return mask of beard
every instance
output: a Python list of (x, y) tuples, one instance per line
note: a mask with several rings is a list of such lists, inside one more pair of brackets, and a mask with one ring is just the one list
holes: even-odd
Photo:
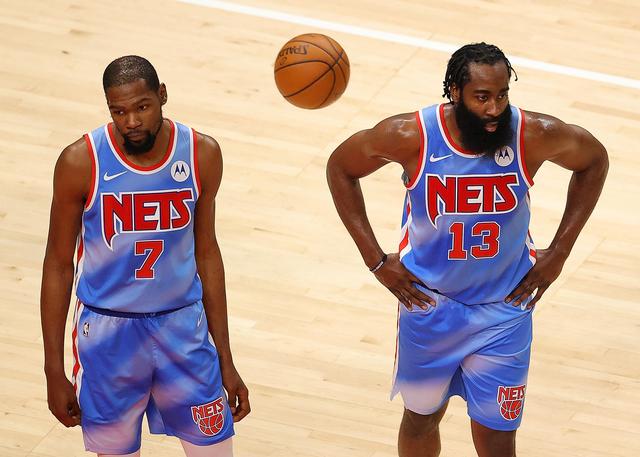
[[(513, 136), (513, 131), (511, 127), (511, 118), (512, 116), (510, 104), (499, 116), (488, 118), (481, 118), (470, 111), (461, 99), (460, 102), (454, 105), (455, 119), (461, 133), (461, 138), (464, 148), (477, 154), (492, 153), (497, 149), (510, 143)], [(486, 131), (485, 126), (492, 122), (497, 122), (497, 127), (494, 132)]]
[(153, 147), (156, 141), (157, 135), (162, 127), (162, 120), (161, 120), (158, 127), (154, 133), (149, 130), (137, 131), (134, 133), (138, 134), (142, 133), (145, 136), (140, 140), (133, 141), (126, 135), (131, 135), (131, 132), (123, 135), (124, 142), (124, 146), (127, 152), (132, 155), (138, 155), (143, 154), (150, 151)]

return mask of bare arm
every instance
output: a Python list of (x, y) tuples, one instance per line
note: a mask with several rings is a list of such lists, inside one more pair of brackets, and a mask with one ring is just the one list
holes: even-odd
[(41, 292), (41, 319), (43, 334), (49, 407), (53, 414), (67, 427), (79, 424), (79, 410), (72, 387), (64, 372), (64, 335), (74, 275), (73, 257), (86, 197), (90, 183), (91, 163), (84, 140), (80, 140), (65, 149), (58, 159), (54, 174), (54, 188), (47, 245), (44, 259)]
[(568, 189), (566, 206), (558, 229), (548, 249), (538, 251), (538, 260), (535, 266), (514, 291), (507, 297), (507, 301), (522, 296), (513, 304), (519, 304), (525, 297), (538, 290), (530, 305), (534, 305), (549, 286), (558, 276), (580, 233), (593, 210), (600, 196), (608, 170), (608, 158), (606, 150), (602, 144), (586, 130), (579, 126), (567, 124), (553, 117), (536, 113), (526, 113), (525, 150), (527, 165), (531, 173), (535, 174), (544, 161), (551, 161), (573, 172)]
[[(408, 175), (412, 175), (419, 161), (420, 145), (420, 135), (414, 114), (402, 114), (384, 120), (371, 129), (360, 131), (345, 141), (332, 153), (327, 165), (327, 179), (334, 203), (341, 219), (357, 246), (366, 265), (370, 268), (376, 265), (384, 254), (374, 234), (367, 216), (359, 179), (366, 176), (390, 162), (400, 163)], [(400, 264), (395, 253), (376, 274), (377, 278), (401, 301), (410, 309), (411, 303), (421, 306), (422, 300), (433, 304), (433, 300), (414, 287), (412, 283), (421, 283)]]
[[(247, 388), (238, 374), (233, 363), (229, 340), (224, 268), (222, 259), (215, 233), (215, 198), (221, 182), (223, 166), (221, 152), (218, 143), (210, 137), (198, 134), (198, 149), (200, 176), (202, 188), (196, 207), (194, 235), (195, 235), (195, 252), (198, 271), (203, 287), (203, 303), (210, 331), (215, 343), (219, 358), (224, 387), (227, 391), (234, 421), (239, 421), (250, 412)], [(236, 408), (236, 398), (239, 404)]]

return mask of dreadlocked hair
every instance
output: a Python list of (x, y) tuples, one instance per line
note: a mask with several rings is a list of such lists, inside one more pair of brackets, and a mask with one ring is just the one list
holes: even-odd
[(453, 53), (448, 63), (445, 76), (443, 83), (444, 92), (442, 97), (447, 97), (451, 102), (451, 89), (453, 85), (461, 89), (470, 81), (469, 71), (469, 63), (476, 63), (493, 65), (501, 61), (505, 63), (510, 79), (513, 72), (516, 82), (518, 77), (509, 60), (497, 46), (483, 42), (465, 45)]

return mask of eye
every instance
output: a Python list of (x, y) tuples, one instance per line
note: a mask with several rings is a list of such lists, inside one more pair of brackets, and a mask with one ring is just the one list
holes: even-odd
[(124, 115), (124, 112), (121, 110), (112, 110), (112, 114), (116, 116), (120, 116)]
[(144, 104), (146, 105), (140, 105), (138, 109), (140, 110), (138, 111), (145, 111), (148, 107), (148, 105)]
[(481, 102), (486, 102), (488, 99), (489, 98), (485, 95), (479, 95), (475, 97)]

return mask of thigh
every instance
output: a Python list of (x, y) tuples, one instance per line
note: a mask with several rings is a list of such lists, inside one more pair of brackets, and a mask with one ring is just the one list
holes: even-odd
[(152, 390), (153, 408), (148, 411), (151, 432), (172, 435), (197, 445), (207, 445), (222, 441), (234, 435), (233, 420), (222, 384), (217, 352), (208, 331), (208, 326), (202, 303), (198, 302), (175, 312), (161, 316), (154, 320), (154, 324), (157, 328), (154, 335), (158, 350)]
[(205, 446), (198, 446), (184, 440), (180, 440), (186, 457), (233, 457), (233, 438), (226, 439), (226, 440)]
[(399, 305), (398, 333), (396, 363), (392, 396), (400, 391), (405, 407), (409, 410), (422, 415), (427, 415), (439, 410), (450, 395), (459, 394), (459, 366), (469, 350), (465, 344), (466, 338), (465, 326), (466, 321), (464, 305), (437, 295), (437, 306), (426, 311), (415, 307), (410, 311), (403, 306)]
[(128, 454), (140, 448), (140, 433), (142, 417), (150, 395), (152, 367), (150, 344), (139, 319), (130, 319), (104, 315), (94, 312), (80, 304), (78, 309), (73, 333), (74, 341), (74, 382), (82, 414), (81, 420), (85, 446), (90, 451), (106, 454)]
[(484, 339), (485, 343), (480, 349), (465, 358), (462, 363), (462, 378), (470, 417), (480, 424), (493, 430), (502, 431), (509, 431), (517, 429), (522, 419), (530, 357), (532, 334), (532, 315), (530, 311), (521, 310), (515, 314), (515, 318), (486, 329), (475, 337), (478, 339)]

